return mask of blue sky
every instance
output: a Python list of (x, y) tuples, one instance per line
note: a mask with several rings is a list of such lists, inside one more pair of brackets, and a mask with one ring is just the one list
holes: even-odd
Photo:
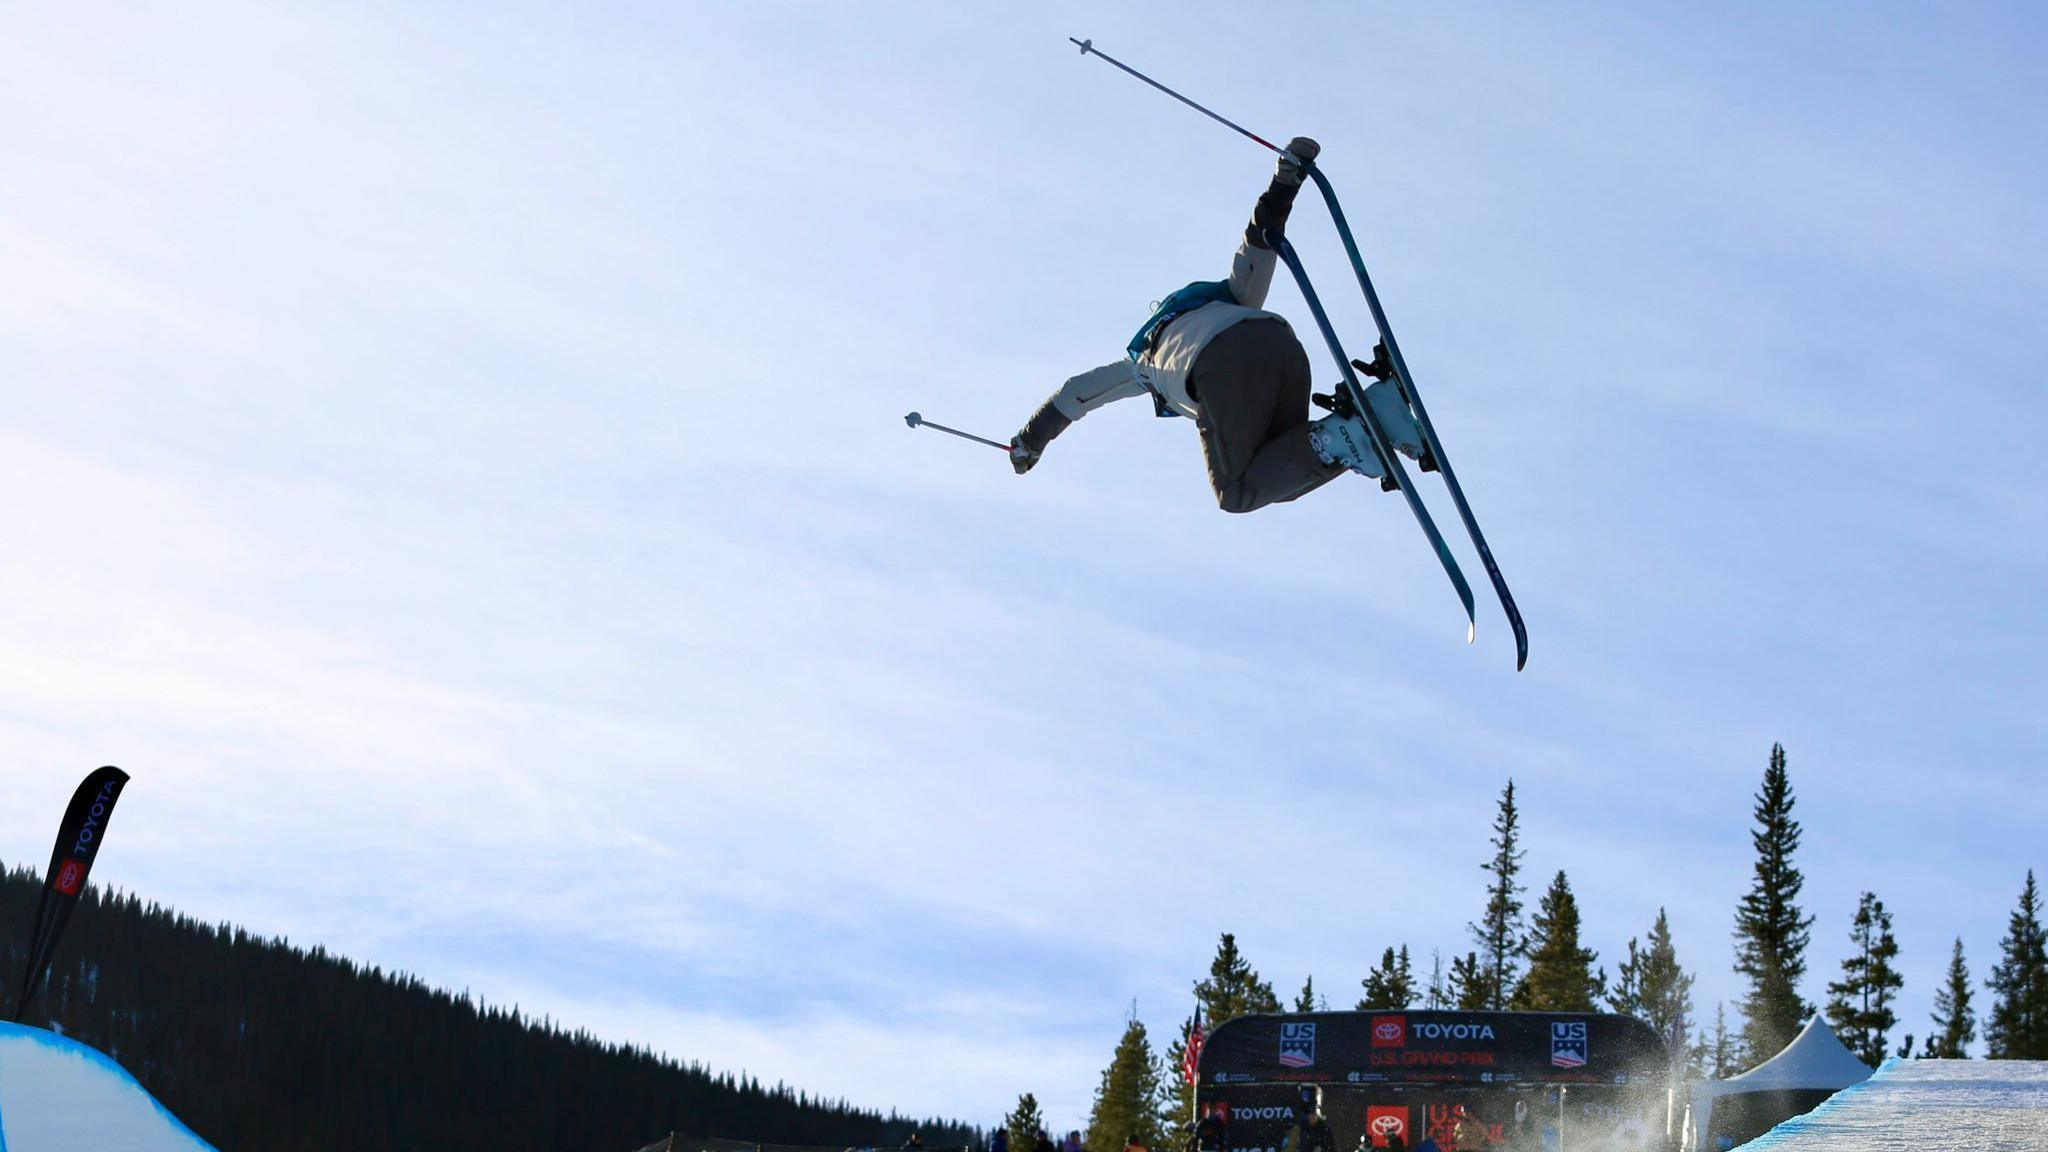
[[(683, 1056), (875, 1105), (991, 1122), (1026, 1089), (1075, 1127), (1132, 1003), (1163, 1042), (1223, 930), (1287, 993), (1309, 974), (1341, 1004), (1384, 946), (1463, 950), (1495, 795), (1511, 773), (1523, 796), (1532, 889), (1565, 868), (1607, 963), (1666, 907), (1703, 1016), (1735, 997), (1730, 919), (1747, 881), (1749, 803), (1773, 740), (1789, 748), (1815, 932), (1806, 995), (1821, 999), (1864, 888), (1895, 910), (1907, 981), (1901, 1030), (1920, 1031), (1954, 936), (1984, 974), (2043, 828), (2044, 395), (2048, 174), (2039, 16), (2026, 8), (1340, 5), (761, 5), (355, 6), (22, 9), (1, 46), (0, 501), (0, 765), (20, 801), (0, 810), (0, 857), (39, 862), (70, 786), (102, 761), (135, 774), (96, 876), (200, 916), (282, 934)], [(1435, 419), (1530, 622), (1526, 673), (1484, 592), (1476, 647), (1405, 508), (1358, 482), (1246, 518), (1215, 511), (1192, 430), (1126, 404), (1077, 424), (1023, 480), (988, 451), (902, 426), (905, 412), (1004, 437), (1067, 375), (1113, 357), (1153, 298), (1224, 268), (1271, 157), (1070, 47), (1091, 38), (1267, 136), (1316, 135)], [(1305, 201), (1291, 232), (1357, 353), (1371, 345), (1327, 218)], [(1307, 330), (1306, 309), (1284, 284), (1272, 304)]]

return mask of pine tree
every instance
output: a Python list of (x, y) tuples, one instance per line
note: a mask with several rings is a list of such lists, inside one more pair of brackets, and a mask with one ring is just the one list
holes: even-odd
[(1674, 1059), (1683, 1052), (1692, 1029), (1692, 991), (1694, 979), (1679, 963), (1665, 910), (1661, 906), (1650, 932), (1647, 960), (1642, 976), (1642, 996), (1646, 1012), (1645, 1018), (1663, 1036)]
[(1241, 955), (1232, 934), (1224, 933), (1220, 939), (1218, 951), (1212, 962), (1209, 978), (1196, 984), (1193, 990), (1204, 1008), (1205, 1024), (1211, 1030), (1240, 1015), (1280, 1011), (1280, 1004), (1270, 983), (1262, 980)]
[(1620, 967), (1616, 992), (1607, 997), (1612, 1010), (1641, 1018), (1662, 1036), (1674, 1063), (1675, 1074), (1688, 1050), (1692, 1027), (1692, 976), (1684, 971), (1678, 961), (1665, 910), (1661, 907), (1650, 931), (1648, 949), (1639, 951), (1634, 937), (1629, 942), (1629, 958)]
[(1606, 996), (1611, 1011), (1640, 1019), (1646, 1014), (1641, 991), (1642, 970), (1648, 961), (1640, 949), (1638, 939), (1632, 936), (1626, 943), (1626, 957), (1618, 964), (1615, 981)]
[(1144, 1025), (1134, 1018), (1130, 1020), (1097, 1089), (1084, 1140), (1088, 1152), (1120, 1152), (1133, 1136), (1146, 1148), (1158, 1147), (1162, 1131), (1156, 1104), (1162, 1087), (1161, 1070), (1153, 1055)]
[(1725, 1079), (1735, 1075), (1742, 1067), (1742, 1041), (1739, 1034), (1730, 1032), (1726, 1024), (1724, 1004), (1717, 1002), (1717, 1016), (1712, 1055), (1716, 1078)]
[(1971, 1004), (1972, 993), (1961, 938), (1957, 937), (1954, 943), (1945, 985), (1935, 993), (1933, 1020), (1936, 1031), (1928, 1035), (1924, 1055), (1944, 1059), (1967, 1059), (1967, 1048), (1976, 1036), (1976, 1020)]
[(1996, 994), (1986, 1024), (1987, 1055), (1993, 1059), (2048, 1059), (2048, 935), (2044, 935), (2038, 890), (2033, 872), (2029, 869), (2018, 907), (2011, 917), (2007, 936), (2001, 941), (2002, 961), (1993, 968), (1987, 987)]
[(1004, 1117), (1004, 1124), (1008, 1134), (1009, 1147), (1015, 1152), (1026, 1152), (1034, 1147), (1038, 1133), (1045, 1130), (1046, 1123), (1034, 1094), (1026, 1092), (1020, 1096), (1015, 1110)]
[(1805, 972), (1805, 950), (1809, 942), (1812, 916), (1802, 916), (1797, 900), (1804, 878), (1791, 861), (1800, 841), (1801, 827), (1792, 817), (1793, 797), (1783, 746), (1774, 744), (1754, 812), (1758, 827), (1751, 833), (1756, 855), (1753, 886), (1738, 908), (1735, 933), (1737, 942), (1735, 970), (1751, 981), (1742, 1006), (1745, 1019), (1743, 1035), (1745, 1061), (1752, 1066), (1776, 1054), (1793, 1038), (1812, 1009), (1798, 994), (1798, 985)]
[[(1223, 933), (1207, 979), (1195, 983), (1193, 990), (1201, 1008), (1204, 1029), (1211, 1033), (1227, 1021), (1246, 1014), (1279, 1012), (1280, 1003), (1270, 983), (1261, 979), (1238, 950), (1233, 934)], [(1182, 1148), (1192, 1131), (1193, 1090), (1179, 1072), (1186, 1052), (1186, 1024), (1166, 1056), (1169, 1073), (1159, 1097), (1159, 1112), (1168, 1148)]]
[(1414, 982), (1407, 948), (1403, 944), (1398, 951), (1391, 947), (1386, 949), (1380, 962), (1362, 982), (1364, 995), (1356, 1007), (1360, 1010), (1405, 1009), (1415, 998)]
[(1169, 1047), (1163, 1061), (1163, 1075), (1155, 1100), (1155, 1112), (1167, 1149), (1184, 1149), (1193, 1131), (1193, 1117), (1194, 1095), (1193, 1086), (1187, 1082), (1185, 1070), (1188, 1033), (1194, 1021), (1192, 1016), (1184, 1020), (1179, 1034)]
[(1295, 999), (1293, 1010), (1298, 1013), (1306, 1013), (1318, 1011), (1318, 999), (1313, 986), (1313, 979), (1312, 974), (1305, 979), (1305, 983)]
[[(1521, 887), (1516, 882), (1524, 853), (1519, 846), (1518, 812), (1514, 800), (1514, 783), (1510, 777), (1501, 795), (1493, 828), (1494, 857), (1482, 868), (1489, 872), (1488, 901), (1482, 921), (1468, 925), (1486, 968), (1486, 1001), (1475, 1007), (1499, 1010), (1506, 1007), (1509, 994), (1518, 978), (1517, 962), (1523, 955), (1527, 944), (1522, 923)], [(1480, 985), (1475, 982), (1466, 984), (1466, 991), (1477, 991)]]
[(1489, 975), (1479, 963), (1476, 953), (1468, 952), (1464, 958), (1453, 958), (1449, 977), (1450, 1007), (1459, 1011), (1489, 1011), (1496, 1000)]
[(1729, 1030), (1729, 1007), (1717, 1001), (1714, 1005), (1714, 1031), (1700, 1033), (1700, 1043), (1692, 1044), (1692, 1079), (1697, 1080), (1725, 1080), (1737, 1071), (1737, 1039)]
[(1457, 1010), (1472, 1011), (1489, 1009), (1496, 999), (1495, 989), (1491, 981), (1491, 972), (1484, 965), (1478, 953), (1469, 951), (1463, 958), (1453, 958), (1448, 980), (1448, 1001)]
[(1894, 963), (1899, 949), (1891, 930), (1892, 918), (1874, 893), (1862, 893), (1851, 931), (1852, 954), (1842, 962), (1843, 978), (1828, 985), (1827, 1015), (1842, 1042), (1864, 1062), (1874, 1067), (1886, 1057), (1888, 1031), (1898, 1022), (1890, 1005), (1904, 982)]
[(1597, 953), (1580, 946), (1580, 914), (1565, 873), (1561, 869), (1540, 901), (1529, 942), (1530, 967), (1515, 990), (1511, 1004), (1518, 1010), (1549, 1011), (1594, 1011), (1604, 982), (1595, 978), (1592, 968)]

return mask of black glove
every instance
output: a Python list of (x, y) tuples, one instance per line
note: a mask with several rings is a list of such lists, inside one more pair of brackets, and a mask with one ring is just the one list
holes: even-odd
[(1035, 465), (1048, 443), (1068, 427), (1071, 421), (1057, 409), (1051, 399), (1045, 402), (1012, 440), (1010, 454), (1013, 467), (1019, 476), (1026, 473)]
[(1268, 233), (1283, 233), (1295, 197), (1306, 173), (1299, 160), (1312, 162), (1321, 150), (1316, 142), (1306, 137), (1297, 137), (1289, 142), (1287, 151), (1279, 158), (1277, 170), (1269, 187), (1260, 195), (1245, 233), (1246, 240), (1253, 248), (1270, 249)]
[(1042, 453), (1042, 448), (1033, 448), (1024, 443), (1024, 438), (1022, 434), (1012, 440), (1009, 451), (1011, 463), (1016, 474), (1022, 475), (1031, 470), (1039, 460)]

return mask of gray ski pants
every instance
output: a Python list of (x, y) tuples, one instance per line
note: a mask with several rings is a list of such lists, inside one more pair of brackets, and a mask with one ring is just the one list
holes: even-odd
[(1316, 455), (1308, 439), (1310, 372), (1307, 354), (1286, 323), (1277, 319), (1254, 319), (1236, 323), (1214, 336), (1199, 354), (1188, 377), (1188, 391), (1202, 413), (1199, 420), (1208, 470), (1219, 505), (1226, 512), (1241, 513), (1292, 500), (1324, 484), (1344, 470), (1340, 465), (1326, 464)]

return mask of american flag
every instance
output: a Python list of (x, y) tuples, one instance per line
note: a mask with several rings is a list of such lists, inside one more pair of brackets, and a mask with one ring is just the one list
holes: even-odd
[(1188, 1085), (1194, 1086), (1197, 1080), (1199, 1056), (1204, 1040), (1204, 1036), (1201, 1019), (1201, 1008), (1198, 1003), (1189, 1031), (1182, 1064), (1183, 1078)]

